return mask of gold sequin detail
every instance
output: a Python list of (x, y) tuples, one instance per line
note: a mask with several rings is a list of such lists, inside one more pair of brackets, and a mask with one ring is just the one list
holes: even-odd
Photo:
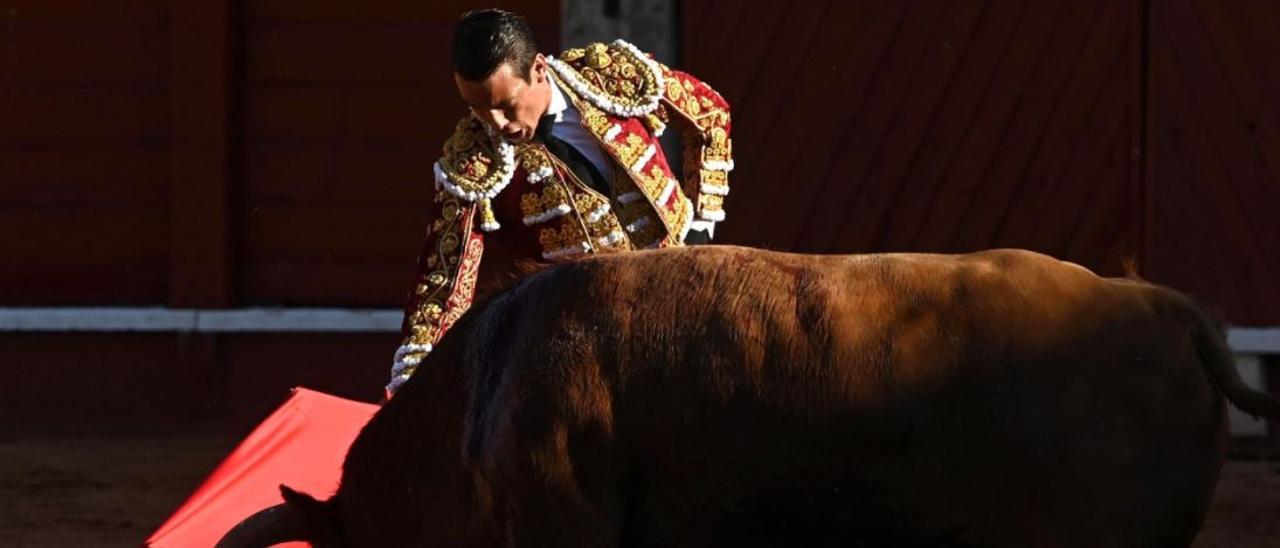
[(588, 93), (598, 94), (623, 107), (639, 107), (652, 104), (649, 102), (662, 93), (658, 80), (660, 76), (630, 50), (620, 46), (595, 43), (584, 47), (567, 50), (558, 57), (575, 71), (588, 88)]

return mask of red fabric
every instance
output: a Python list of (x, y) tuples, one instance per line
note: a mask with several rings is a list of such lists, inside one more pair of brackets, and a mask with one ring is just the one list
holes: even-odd
[[(176, 512), (146, 541), (146, 545), (157, 548), (179, 548), (213, 546), (222, 535), (241, 520), (259, 510), (283, 502), (277, 486), (284, 484), (323, 500), (335, 492), (349, 444), (377, 409), (376, 405), (352, 401), (301, 388), (295, 388), (291, 397), (261, 424), (228, 456)], [(279, 546), (307, 547), (307, 543), (288, 543)]]

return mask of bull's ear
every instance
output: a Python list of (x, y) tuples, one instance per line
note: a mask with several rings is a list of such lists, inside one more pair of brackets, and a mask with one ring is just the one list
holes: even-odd
[(283, 484), (279, 486), (282, 497), (288, 506), (296, 510), (301, 516), (309, 538), (315, 547), (341, 546), (341, 538), (337, 518), (337, 509), (332, 500), (326, 501), (321, 501), (307, 494), (296, 491)]

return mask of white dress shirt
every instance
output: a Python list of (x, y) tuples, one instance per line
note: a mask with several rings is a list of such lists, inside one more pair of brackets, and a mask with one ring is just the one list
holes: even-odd
[[(551, 131), (552, 135), (564, 141), (586, 157), (602, 176), (611, 184), (614, 174), (613, 167), (598, 141), (583, 127), (580, 110), (568, 100), (560, 89), (554, 77), (549, 77), (551, 88), (551, 100), (546, 114), (555, 116)], [(709, 236), (714, 236), (714, 223), (708, 223), (706, 227), (695, 224), (692, 230), (707, 232)]]
[(582, 117), (576, 106), (569, 102), (558, 86), (554, 78), (550, 78), (551, 88), (551, 102), (546, 114), (555, 116), (551, 131), (551, 135), (564, 141), (586, 157), (607, 182), (612, 182), (614, 174), (613, 168), (597, 140), (582, 125)]

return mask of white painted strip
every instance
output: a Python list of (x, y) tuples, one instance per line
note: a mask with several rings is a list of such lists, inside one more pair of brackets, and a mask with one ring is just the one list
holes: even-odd
[(1236, 353), (1274, 354), (1280, 354), (1280, 327), (1249, 328), (1239, 327), (1233, 327), (1228, 329), (1228, 343)]
[(263, 309), (236, 310), (202, 310), (197, 313), (196, 331), (207, 332), (259, 332), (263, 331), (294, 332), (399, 332), (403, 317), (403, 310), (341, 309)]
[(216, 332), (398, 332), (404, 313), (397, 309), (276, 308), (256, 308), (221, 310), (149, 308), (74, 307), (44, 308), (0, 308), (0, 332), (170, 332), (175, 331)]
[(193, 331), (196, 324), (196, 310), (156, 308), (60, 308), (0, 308), (0, 331)]

